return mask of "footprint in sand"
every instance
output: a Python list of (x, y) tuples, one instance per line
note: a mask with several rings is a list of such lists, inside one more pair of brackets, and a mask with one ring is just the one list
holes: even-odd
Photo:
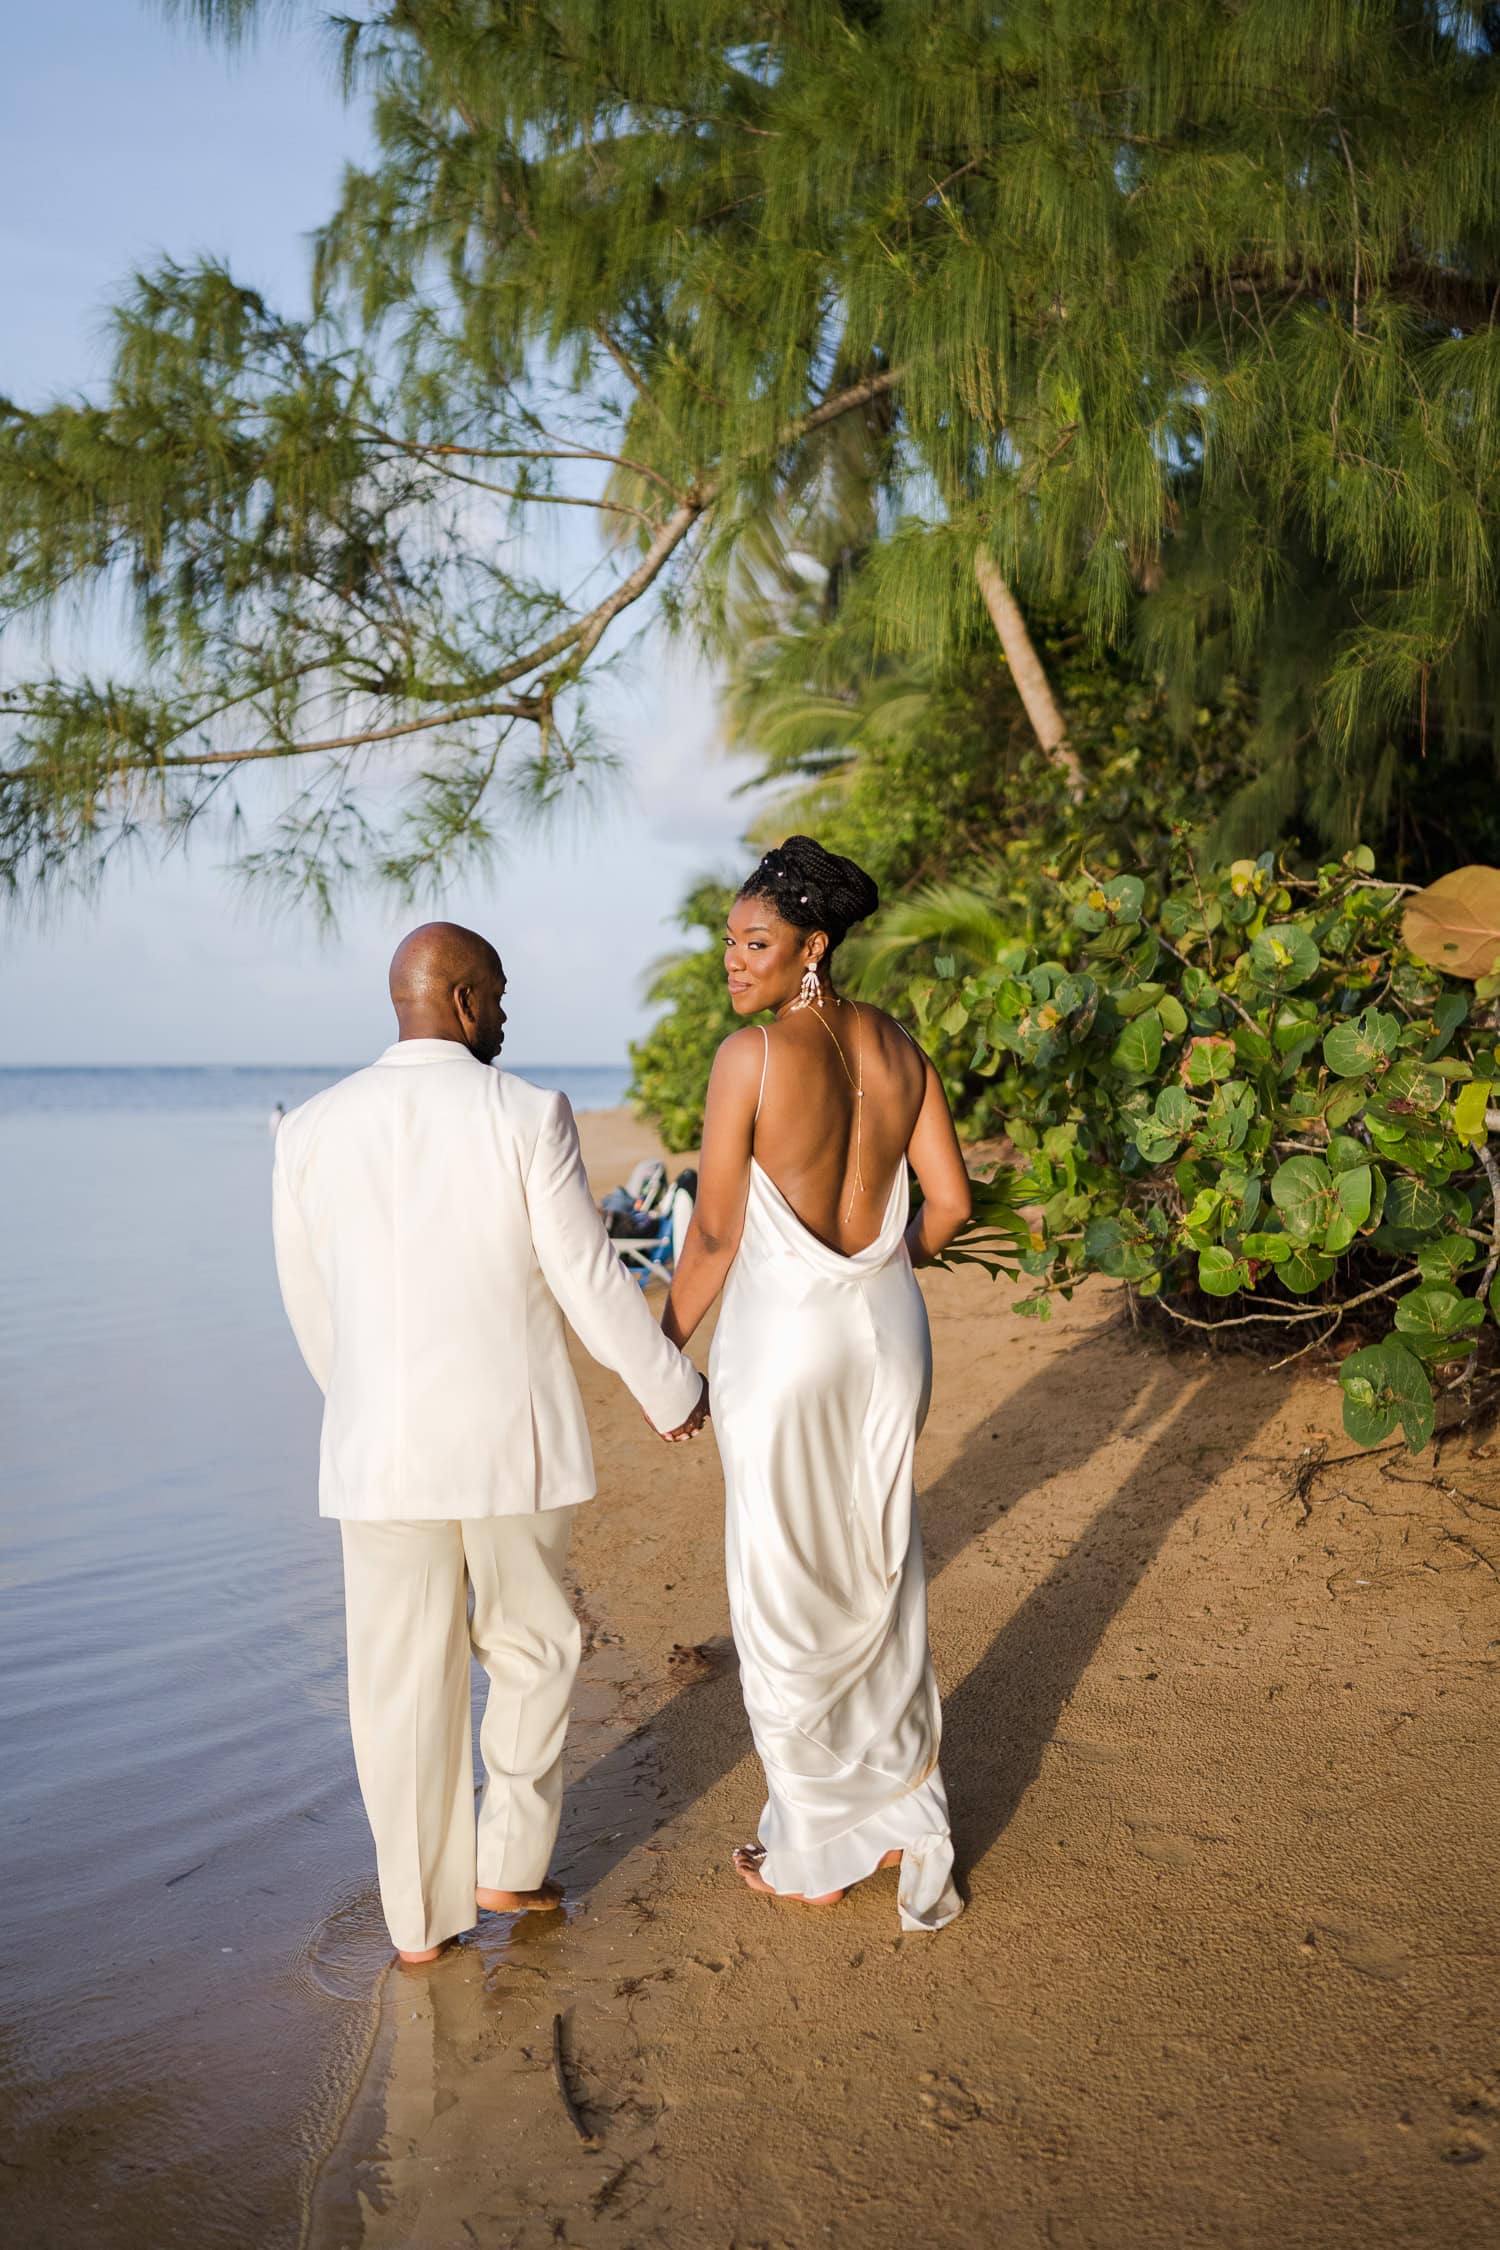
[(1361, 1975), (1385, 1982), (1399, 1981), (1411, 1966), (1410, 1949), (1388, 1934), (1360, 1924), (1317, 1922), (1310, 1927), (1309, 1940), (1303, 1940), (1303, 1952), (1315, 1951), (1326, 1945), (1342, 1965)]
[(1471, 2129), (1463, 2129), (1446, 2137), (1439, 2151), (1441, 2160), (1454, 2165), (1465, 2165), (1483, 2160), (1489, 2154), (1489, 2146), (1483, 2137)]
[(1204, 1847), (1223, 1845), (1232, 1841), (1229, 1837), (1214, 1832), (1184, 1833), (1146, 1823), (1126, 1820), (1136, 1854), (1157, 1865), (1174, 1870), (1185, 1869), (1194, 1863)]
[(1500, 2081), (1474, 2077), (1461, 2081), (1450, 2098), (1452, 2122), (1438, 2149), (1441, 2160), (1450, 2164), (1465, 2165), (1481, 2161), (1490, 2154), (1491, 2136), (1480, 2127), (1491, 2127), (1500, 2116)]
[(1366, 2167), (1378, 2153), (1369, 2120), (1361, 2114), (1361, 2097), (1351, 2080), (1339, 2072), (1318, 2073), (1304, 2080), (1297, 2089), (1286, 2129), (1289, 2142), (1300, 2154), (1327, 2172), (1351, 2173)]
[(918, 2099), (922, 2113), (921, 2122), (930, 2129), (952, 2132), (979, 2121), (982, 2112), (978, 2103), (956, 2077), (932, 2071), (923, 2073)]
[(689, 1679), (707, 1677), (724, 1664), (731, 1652), (731, 1645), (721, 1639), (692, 1645), (673, 1643), (667, 1658), (668, 1668), (680, 1677)]

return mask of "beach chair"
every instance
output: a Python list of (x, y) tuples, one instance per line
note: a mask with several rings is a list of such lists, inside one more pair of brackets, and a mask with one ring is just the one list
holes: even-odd
[(681, 1178), (672, 1188), (659, 1215), (660, 1223), (656, 1232), (638, 1237), (616, 1237), (615, 1246), (621, 1261), (645, 1290), (656, 1278), (670, 1284), (695, 1205), (692, 1193)]

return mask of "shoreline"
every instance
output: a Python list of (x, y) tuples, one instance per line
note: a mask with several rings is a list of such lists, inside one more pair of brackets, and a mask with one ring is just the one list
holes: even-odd
[[(761, 1794), (727, 1634), (717, 1454), (708, 1440), (663, 1457), (613, 1379), (579, 1359), (601, 1478), (574, 1545), (587, 1631), (557, 1866), (570, 1890), (566, 1915), (487, 1921), (431, 1971), (386, 1979), (376, 2054), (318, 2179), (308, 2250), (407, 2250), (416, 2240), (668, 2250), (828, 2240), (874, 2250), (933, 2248), (1226, 2244), (1240, 2250), (1441, 2250), (1500, 2231), (1500, 1913), (1488, 1874), (1500, 1850), (1489, 1746), (1500, 1711), (1500, 1540), (1486, 1536), (1500, 1476), (1470, 1445), (1415, 1462), (1358, 1458), (1298, 1498), (1295, 1474), (1311, 1448), (1346, 1456), (1334, 1384), (1165, 1350), (1129, 1336), (1096, 1288), (1043, 1327), (1010, 1314), (1005, 1291), (969, 1270), (922, 1277), (935, 1335), (936, 1392), (918, 1463), (934, 1647), (946, 1709), (944, 1761), (969, 1912), (937, 1937), (900, 1935), (890, 1874), (818, 1916), (751, 1896), (731, 1874), (729, 1850), (753, 1830)], [(648, 1128), (617, 1111), (588, 1117), (584, 1149), (600, 1188), (654, 1148)], [(550, 2066), (552, 2016), (561, 2014), (568, 2084), (596, 2141), (584, 2146), (565, 2114)]]

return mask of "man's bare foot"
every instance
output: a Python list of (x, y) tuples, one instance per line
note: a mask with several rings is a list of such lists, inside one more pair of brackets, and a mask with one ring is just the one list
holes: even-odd
[[(763, 1846), (754, 1845), (737, 1848), (733, 1856), (734, 1866), (748, 1888), (760, 1894), (794, 1901), (816, 1907), (836, 1906), (848, 1894), (842, 1889), (815, 1896), (774, 1891), (759, 1872), (765, 1855)], [(877, 1869), (898, 1865), (902, 1855), (897, 1847), (886, 1853), (877, 1863)]]
[(479, 1910), (501, 1913), (546, 1912), (559, 1909), (564, 1901), (561, 1886), (549, 1880), (533, 1890), (518, 1891), (501, 1889), (476, 1888), (475, 1899)]
[(446, 1940), (443, 1944), (420, 1950), (409, 1950), (397, 1949), (398, 1960), (404, 1965), (410, 1966), (425, 1965), (435, 1961), (446, 1948)]

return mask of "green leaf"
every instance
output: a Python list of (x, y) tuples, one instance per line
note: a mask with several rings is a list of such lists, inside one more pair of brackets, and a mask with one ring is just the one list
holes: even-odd
[(1446, 1097), (1446, 1083), (1439, 1073), (1425, 1067), (1417, 1057), (1404, 1056), (1393, 1064), (1379, 1084), (1379, 1105), (1388, 1109), (1399, 1103), (1411, 1103), (1418, 1111), (1434, 1112), (1440, 1109)]
[(1200, 1252), (1198, 1264), (1199, 1287), (1207, 1294), (1220, 1297), (1229, 1296), (1245, 1286), (1248, 1278), (1244, 1265), (1232, 1252), (1221, 1246), (1210, 1246)]
[(1076, 927), (1087, 933), (1098, 933), (1114, 926), (1129, 926), (1138, 922), (1144, 897), (1144, 885), (1138, 877), (1123, 875), (1111, 878), (1101, 885), (1090, 885), (1084, 896), (1072, 909), (1071, 920)]
[(1134, 1144), (1146, 1164), (1154, 1166), (1170, 1161), (1178, 1148), (1180, 1137), (1177, 1133), (1161, 1129), (1154, 1119), (1148, 1118), (1137, 1125), (1132, 1136)]
[(1104, 895), (1112, 915), (1118, 922), (1138, 921), (1144, 898), (1144, 884), (1138, 877), (1129, 874), (1116, 876), (1104, 884)]
[(1249, 957), (1256, 976), (1263, 983), (1277, 990), (1292, 990), (1305, 983), (1317, 972), (1321, 962), (1317, 947), (1307, 932), (1297, 923), (1281, 923), (1265, 929), (1252, 941)]
[(940, 1020), (941, 1028), (950, 1036), (955, 1036), (966, 1028), (969, 1020), (969, 1012), (966, 1004), (961, 1000), (955, 1000), (947, 1008)]
[(1125, 1026), (1113, 1048), (1110, 1058), (1116, 1067), (1133, 1076), (1145, 1077), (1155, 1069), (1160, 1059), (1163, 1040), (1163, 1028), (1160, 1018), (1153, 1009)]
[(1265, 1231), (1256, 1231), (1245, 1235), (1241, 1245), (1241, 1252), (1245, 1258), (1279, 1265), (1292, 1257), (1295, 1245), (1288, 1234)]
[(1467, 1332), (1483, 1323), (1484, 1304), (1444, 1283), (1424, 1281), (1401, 1298), (1395, 1313), (1395, 1327), (1421, 1358), (1439, 1360), (1460, 1356), (1467, 1347)]
[(1174, 995), (1168, 993), (1157, 1003), (1157, 1010), (1167, 1035), (1173, 1038), (1180, 1037), (1188, 1028), (1188, 1019), (1185, 1009)]
[(1085, 1230), (1084, 1251), (1086, 1261), (1097, 1270), (1113, 1278), (1136, 1280), (1155, 1269), (1157, 1258), (1152, 1246), (1133, 1226), (1128, 1232), (1119, 1218), (1107, 1217), (1089, 1221)]
[(1340, 1254), (1352, 1244), (1369, 1214), (1372, 1189), (1372, 1176), (1368, 1165), (1337, 1176), (1334, 1182), (1335, 1206), (1328, 1218), (1322, 1241), (1322, 1249), (1329, 1254)]
[(1285, 1287), (1297, 1294), (1307, 1294), (1331, 1278), (1336, 1266), (1335, 1258), (1320, 1251), (1303, 1246), (1294, 1248), (1289, 1256), (1278, 1266), (1278, 1276)]
[(1369, 1151), (1363, 1142), (1354, 1136), (1335, 1133), (1330, 1138), (1327, 1157), (1331, 1170), (1336, 1174), (1353, 1169), (1368, 1162)]
[(1417, 1263), (1424, 1280), (1447, 1281), (1473, 1263), (1477, 1253), (1476, 1246), (1462, 1236), (1445, 1235), (1423, 1244), (1417, 1252)]
[(1380, 1343), (1351, 1354), (1342, 1363), (1338, 1375), (1344, 1395), (1344, 1429), (1354, 1442), (1365, 1447), (1381, 1444), (1400, 1428), (1411, 1453), (1419, 1452), (1431, 1436), (1435, 1417), (1431, 1386), (1423, 1367), (1410, 1351), (1390, 1336)]
[(1249, 1128), (1256, 1112), (1256, 1099), (1253, 1089), (1243, 1081), (1233, 1081), (1215, 1088), (1202, 1121), (1197, 1138), (1204, 1150), (1224, 1155), (1235, 1152), (1245, 1144)]
[(1328, 1068), (1339, 1077), (1363, 1076), (1396, 1051), (1400, 1030), (1400, 1021), (1396, 1016), (1369, 1007), (1355, 1020), (1334, 1026), (1323, 1040), (1323, 1052)]
[(1466, 1021), (1469, 1011), (1469, 1001), (1460, 994), (1448, 993), (1439, 997), (1432, 1010), (1435, 1028), (1434, 1036), (1422, 1050), (1422, 1061), (1429, 1062), (1441, 1056), (1454, 1034)]
[(1190, 1095), (1181, 1086), (1167, 1086), (1158, 1093), (1155, 1104), (1155, 1116), (1163, 1129), (1179, 1135), (1191, 1130), (1196, 1120), (1197, 1111)]
[(1162, 997), (1164, 987), (1154, 981), (1135, 985), (1122, 985), (1112, 988), (1109, 995), (1121, 1017), (1128, 1020), (1142, 1014)]
[(1426, 1181), (1402, 1173), (1390, 1181), (1383, 1218), (1386, 1227), (1425, 1233), (1429, 1233), (1441, 1226), (1445, 1212), (1444, 1202), (1437, 1189)]
[(1224, 1196), (1239, 1205), (1239, 1225), (1246, 1226), (1252, 1225), (1262, 1203), (1262, 1181), (1257, 1173), (1226, 1168), (1220, 1180)]
[(1475, 1146), (1482, 1145), (1487, 1138), (1486, 1112), (1493, 1089), (1487, 1080), (1475, 1079), (1463, 1085), (1454, 1101), (1452, 1114), (1453, 1130), (1459, 1138)]
[(1343, 1211), (1356, 1227), (1363, 1225), (1370, 1215), (1372, 1195), (1372, 1174), (1368, 1163), (1340, 1171), (1334, 1178), (1334, 1192)]
[(1232, 1034), (1234, 1049), (1243, 1063), (1250, 1069), (1265, 1069), (1275, 1061), (1275, 1050), (1271, 1042), (1260, 1032), (1240, 1023)]
[(1298, 1242), (1308, 1244), (1322, 1234), (1328, 1218), (1332, 1199), (1332, 1176), (1323, 1160), (1307, 1155), (1298, 1155), (1282, 1162), (1271, 1181), (1271, 1195), (1288, 1233)]
[(1225, 1080), (1233, 1075), (1237, 1059), (1234, 1042), (1220, 1035), (1208, 1035), (1195, 1038), (1185, 1053), (1183, 1065), (1188, 1085), (1199, 1087)]
[(1347, 1124), (1365, 1105), (1367, 1098), (1367, 1087), (1363, 1081), (1342, 1084), (1329, 1103), (1324, 1113), (1326, 1121), (1331, 1130)]

